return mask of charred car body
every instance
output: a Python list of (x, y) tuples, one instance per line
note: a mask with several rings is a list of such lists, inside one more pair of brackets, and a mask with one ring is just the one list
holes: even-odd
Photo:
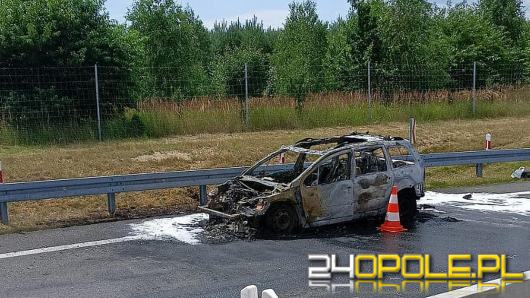
[(304, 139), (290, 146), (285, 146), (261, 160), (237, 177), (220, 185), (210, 194), (207, 206), (200, 208), (216, 218), (222, 218), (256, 227), (266, 227), (276, 233), (288, 233), (297, 228), (314, 227), (365, 218), (376, 218), (384, 216), (393, 184), (398, 187), (401, 220), (410, 221), (416, 213), (416, 201), (424, 195), (424, 172), (423, 161), (418, 153), (408, 141), (397, 137), (385, 137), (353, 133), (345, 136), (316, 139)]

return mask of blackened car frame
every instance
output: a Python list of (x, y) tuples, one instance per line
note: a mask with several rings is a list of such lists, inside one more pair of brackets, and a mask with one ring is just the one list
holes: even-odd
[[(289, 233), (298, 228), (307, 228), (367, 218), (379, 218), (384, 216), (393, 184), (398, 187), (398, 191), (401, 221), (412, 221), (416, 213), (416, 203), (424, 194), (424, 185), (425, 173), (422, 159), (409, 141), (402, 138), (353, 133), (343, 136), (315, 139), (310, 138), (301, 140), (290, 146), (285, 146), (265, 157), (239, 176), (220, 185), (210, 194), (207, 206), (200, 208), (214, 217), (236, 222), (254, 227), (267, 228), (275, 233)], [(281, 170), (271, 165), (285, 163)]]

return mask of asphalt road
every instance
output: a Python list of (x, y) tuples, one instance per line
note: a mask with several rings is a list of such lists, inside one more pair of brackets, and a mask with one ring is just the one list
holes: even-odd
[[(336, 227), (305, 234), (296, 238), (246, 241), (241, 240), (224, 243), (204, 243), (192, 245), (177, 241), (153, 241), (137, 240), (10, 257), (6, 253), (109, 239), (117, 239), (131, 234), (130, 224), (146, 220), (125, 221), (1, 236), (0, 238), (0, 276), (0, 297), (238, 297), (240, 289), (254, 283), (260, 290), (271, 288), (281, 297), (323, 297), (333, 295), (325, 286), (310, 287), (307, 277), (309, 263), (307, 255), (316, 253), (335, 254), (346, 257), (350, 254), (411, 253), (430, 254), (433, 261), (433, 270), (437, 272), (444, 271), (447, 266), (447, 254), (464, 253), (484, 253), (507, 254), (509, 258), (509, 270), (518, 272), (530, 270), (530, 216), (512, 213), (471, 210), (448, 205), (421, 211), (418, 222), (406, 232), (396, 235), (380, 234), (371, 223), (357, 223), (340, 230)], [(345, 278), (336, 280), (333, 297), (374, 296), (394, 297), (399, 296), (423, 297), (447, 291), (447, 284), (430, 284), (428, 292), (419, 292), (416, 286), (412, 286), (403, 293), (396, 294), (392, 289), (383, 289), (385, 293), (374, 294), (368, 289), (355, 290), (343, 285), (349, 281)], [(445, 190), (450, 193), (485, 192), (496, 193), (530, 191), (530, 182), (516, 184)]]

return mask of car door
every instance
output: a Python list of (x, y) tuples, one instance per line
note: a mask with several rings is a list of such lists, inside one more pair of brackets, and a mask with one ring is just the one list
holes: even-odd
[(354, 199), (352, 172), (352, 151), (350, 150), (334, 154), (322, 160), (302, 179), (301, 188), (302, 201), (306, 218), (309, 223), (319, 222), (340, 221), (340, 219), (349, 220), (352, 216), (352, 207)]
[(354, 207), (356, 211), (356, 217), (360, 217), (371, 214), (376, 214), (384, 211), (388, 202), (394, 178), (388, 156), (383, 146), (372, 146), (370, 147), (356, 149), (354, 155), (355, 171), (354, 184), (355, 188), (358, 193), (358, 197)]

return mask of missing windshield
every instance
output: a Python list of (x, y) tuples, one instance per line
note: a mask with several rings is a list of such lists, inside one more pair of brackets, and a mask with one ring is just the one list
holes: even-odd
[(264, 159), (255, 166), (243, 174), (245, 176), (250, 176), (277, 183), (289, 183), (299, 176), (307, 167), (309, 165), (317, 160), (320, 156), (318, 151), (300, 150), (283, 148)]

